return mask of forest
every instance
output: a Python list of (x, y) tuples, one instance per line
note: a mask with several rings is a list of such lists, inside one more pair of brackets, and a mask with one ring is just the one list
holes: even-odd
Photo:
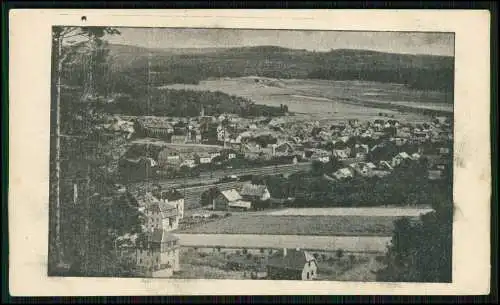
[(269, 46), (246, 47), (211, 50), (182, 54), (181, 50), (174, 54), (157, 50), (150, 52), (143, 48), (136, 48), (132, 46), (110, 45), (111, 55), (113, 59), (113, 69), (140, 82), (149, 82), (154, 86), (158, 86), (177, 83), (196, 84), (200, 81), (210, 78), (255, 76), (290, 79), (308, 79), (351, 80), (386, 82), (402, 84), (415, 89), (444, 90), (453, 92), (454, 76), (454, 62), (452, 57), (440, 56), (396, 54), (363, 50), (332, 50), (328, 52), (315, 52)]

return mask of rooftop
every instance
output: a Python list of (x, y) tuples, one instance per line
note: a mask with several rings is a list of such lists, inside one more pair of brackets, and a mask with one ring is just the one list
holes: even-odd
[(259, 197), (263, 195), (267, 188), (265, 185), (256, 185), (249, 183), (244, 185), (240, 193), (243, 196), (259, 196)]
[(286, 256), (283, 256), (283, 253), (270, 258), (268, 261), (268, 265), (273, 267), (280, 268), (290, 269), (299, 271), (303, 271), (304, 265), (308, 262), (315, 262), (315, 258), (307, 252), (295, 249), (287, 249)]
[(222, 191), (221, 194), (229, 201), (234, 201), (241, 200), (242, 198), (238, 192), (234, 189), (229, 189), (231, 190)]

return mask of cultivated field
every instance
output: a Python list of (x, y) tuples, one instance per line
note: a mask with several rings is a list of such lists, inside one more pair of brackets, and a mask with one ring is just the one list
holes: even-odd
[(315, 118), (351, 119), (370, 120), (377, 118), (380, 112), (408, 122), (420, 122), (429, 118), (423, 115), (407, 112), (402, 113), (398, 110), (382, 108), (376, 104), (399, 105), (453, 112), (453, 104), (442, 102), (447, 98), (444, 93), (433, 91), (425, 91), (406, 88), (402, 85), (372, 82), (282, 79), (271, 82), (256, 82), (255, 77), (242, 77), (240, 78), (225, 78), (202, 81), (197, 85), (178, 84), (163, 86), (163, 88), (219, 91), (229, 94), (250, 98), (258, 104), (263, 104), (278, 107), (282, 104), (286, 104), (291, 112), (307, 114)]
[(280, 216), (264, 215), (240, 214), (195, 226), (179, 232), (184, 233), (219, 234), (265, 234), (288, 235), (325, 235), (330, 236), (334, 235), (341, 236), (391, 236), (393, 228), (393, 223), (396, 217), (386, 217), (382, 216), (378, 217), (362, 216)]

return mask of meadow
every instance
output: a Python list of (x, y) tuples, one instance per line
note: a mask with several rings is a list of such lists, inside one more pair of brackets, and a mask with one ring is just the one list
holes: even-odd
[[(282, 104), (287, 105), (290, 112), (302, 114), (317, 118), (373, 120), (377, 118), (382, 114), (386, 116), (394, 116), (402, 120), (412, 122), (421, 122), (429, 119), (428, 115), (420, 112), (424, 109), (428, 109), (449, 112), (453, 112), (453, 104), (442, 102), (451, 98), (441, 91), (421, 90), (413, 89), (397, 84), (357, 81), (340, 81), (300, 79), (271, 79), (259, 77), (251, 77), (229, 78), (214, 78), (202, 81), (197, 84), (172, 84), (159, 87), (166, 89), (185, 89), (205, 91), (218, 91), (252, 100), (257, 104), (278, 107)], [(397, 107), (406, 107), (404, 111)]]

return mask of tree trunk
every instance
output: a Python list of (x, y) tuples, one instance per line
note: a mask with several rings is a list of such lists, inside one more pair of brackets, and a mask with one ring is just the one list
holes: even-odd
[(61, 213), (60, 190), (60, 174), (61, 170), (60, 157), (60, 113), (61, 93), (61, 89), (62, 59), (62, 37), (60, 33), (57, 39), (57, 69), (56, 73), (57, 77), (56, 100), (55, 145), (55, 182), (56, 186), (55, 195), (55, 237), (57, 262), (62, 262), (63, 256), (63, 251), (61, 241)]

